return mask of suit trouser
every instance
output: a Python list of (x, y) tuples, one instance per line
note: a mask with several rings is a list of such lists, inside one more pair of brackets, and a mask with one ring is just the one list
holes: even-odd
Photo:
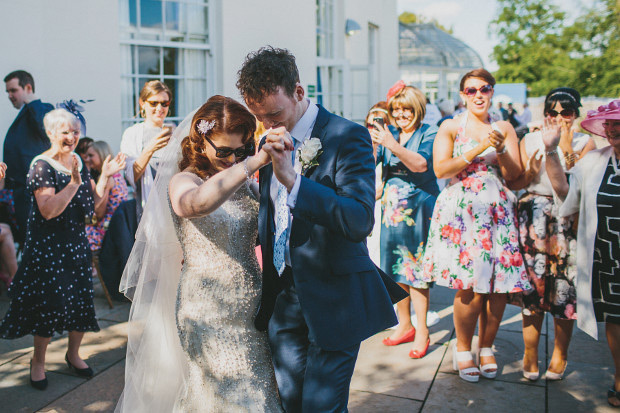
[(359, 344), (337, 351), (328, 351), (319, 347), (309, 333), (289, 271), (284, 274), (284, 287), (277, 297), (273, 315), (269, 324), (269, 337), (278, 387), (283, 406), (287, 413), (348, 412), (347, 407), (350, 383), (359, 349)]

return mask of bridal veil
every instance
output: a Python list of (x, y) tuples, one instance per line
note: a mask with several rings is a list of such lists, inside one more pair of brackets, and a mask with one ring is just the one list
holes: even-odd
[(173, 175), (179, 172), (178, 163), (181, 157), (181, 142), (189, 133), (195, 111), (188, 115), (174, 131), (168, 145), (164, 148), (154, 185), (146, 204), (136, 235), (136, 239), (121, 280), (119, 289), (132, 301), (128, 325), (128, 338), (124, 389), (116, 408), (115, 412), (169, 412), (174, 410), (175, 402), (183, 390), (187, 374), (187, 362), (178, 337), (175, 316), (176, 297), (182, 266), (182, 250), (175, 231), (168, 199), (168, 185)]

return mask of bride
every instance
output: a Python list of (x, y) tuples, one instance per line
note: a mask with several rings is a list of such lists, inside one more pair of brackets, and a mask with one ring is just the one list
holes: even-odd
[(249, 177), (271, 160), (263, 150), (255, 154), (253, 135), (256, 127), (255, 117), (243, 106), (229, 97), (213, 96), (192, 115), (188, 116), (175, 131), (163, 155), (154, 188), (149, 197), (136, 237), (136, 241), (121, 281), (121, 290), (133, 301), (130, 314), (124, 391), (116, 408), (118, 412), (221, 411), (281, 411), (266, 334), (255, 330), (253, 319), (260, 300), (262, 278), (254, 249), (257, 237), (258, 187)]

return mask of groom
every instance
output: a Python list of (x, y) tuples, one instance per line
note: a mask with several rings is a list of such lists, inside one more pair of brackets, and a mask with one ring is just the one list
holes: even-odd
[[(407, 296), (403, 289), (384, 280), (369, 257), (365, 241), (372, 229), (375, 198), (375, 174), (371, 140), (365, 128), (335, 115), (305, 98), (294, 57), (288, 50), (266, 47), (248, 55), (239, 73), (237, 85), (249, 109), (271, 131), (261, 143), (272, 158), (272, 163), (261, 170), (259, 180), (260, 189), (259, 234), (263, 257), (263, 293), (255, 324), (259, 330), (268, 329), (277, 381), (283, 406), (287, 412), (347, 412), (349, 387), (361, 340), (397, 323), (390, 296), (397, 301)], [(305, 150), (301, 161), (282, 145)]]

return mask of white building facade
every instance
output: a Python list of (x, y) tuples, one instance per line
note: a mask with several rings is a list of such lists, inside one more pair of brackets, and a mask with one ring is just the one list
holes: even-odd
[[(80, 0), (22, 0), (0, 2), (0, 9), (4, 18), (0, 30), (0, 73), (3, 77), (13, 70), (24, 69), (35, 77), (35, 92), (43, 101), (54, 103), (67, 99), (95, 99), (84, 107), (89, 137), (106, 141), (117, 151), (123, 130), (140, 119), (136, 117), (139, 91), (146, 80), (161, 79), (172, 89), (174, 95), (169, 120), (180, 120), (215, 93), (240, 98), (235, 85), (239, 68), (248, 53), (266, 45), (288, 49), (296, 56), (302, 84), (312, 100), (345, 117), (361, 122), (370, 106), (385, 97), (385, 93), (398, 78), (398, 27), (396, 0), (383, 0), (379, 9), (376, 1), (362, 0)], [(17, 112), (6, 98), (0, 101), (0, 136), (4, 137)]]

